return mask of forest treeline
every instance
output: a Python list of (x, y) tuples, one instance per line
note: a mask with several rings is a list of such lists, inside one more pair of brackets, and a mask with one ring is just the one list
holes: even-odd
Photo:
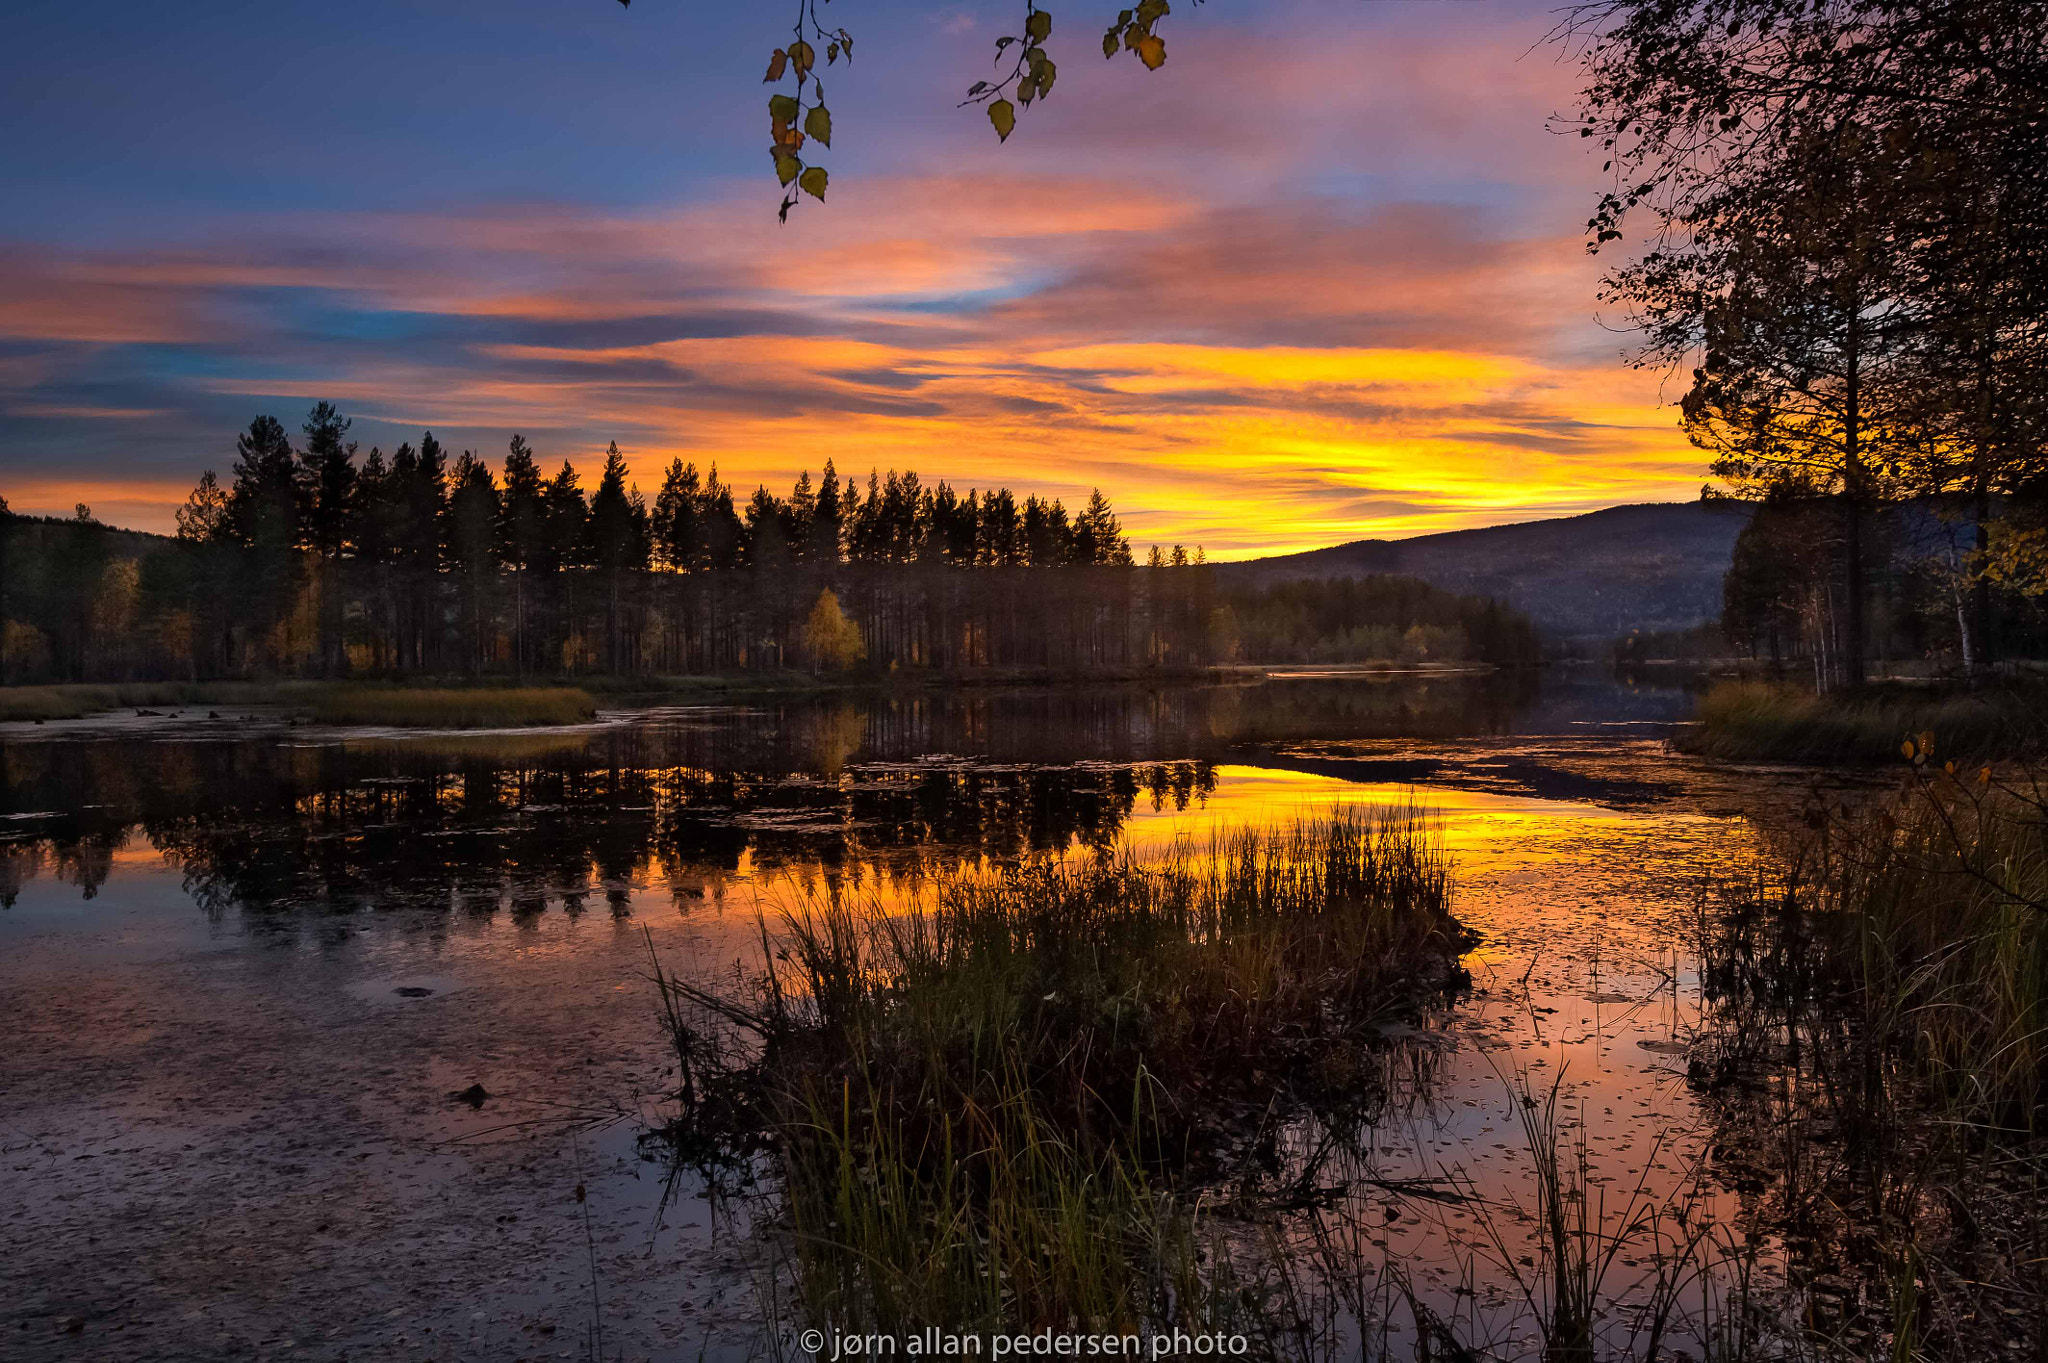
[(349, 421), (324, 401), (310, 412), (296, 442), (277, 418), (260, 416), (239, 436), (228, 481), (208, 470), (178, 512), (176, 538), (143, 537), (100, 525), (82, 505), (70, 521), (0, 515), (0, 671), (7, 682), (358, 676), (724, 675), (788, 669), (961, 672), (1003, 669), (1054, 674), (1197, 668), (1246, 656), (1261, 661), (1534, 662), (1537, 650), (1528, 621), (1496, 604), (1393, 578), (1296, 584), (1262, 591), (1222, 591), (1201, 550), (1154, 548), (1141, 566), (1109, 502), (1098, 490), (1077, 513), (1055, 498), (926, 484), (913, 472), (870, 473), (863, 488), (827, 463), (815, 484), (806, 471), (785, 496), (758, 486), (749, 496), (678, 458), (647, 499), (614, 443), (589, 490), (570, 461), (548, 474), (528, 442), (514, 435), (497, 469), (467, 449), (452, 457), (430, 433), (388, 455), (348, 440)]

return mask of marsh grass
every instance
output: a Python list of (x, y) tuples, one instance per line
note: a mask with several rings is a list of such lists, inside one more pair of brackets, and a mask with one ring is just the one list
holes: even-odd
[(276, 688), (254, 683), (130, 683), (122, 684), (0, 686), (0, 722), (75, 719), (102, 712), (130, 707), (184, 706), (204, 704), (253, 704), (274, 698)]
[(1726, 909), (1701, 914), (1700, 941), (1709, 1024), (1691, 1065), (1694, 1080), (1720, 1114), (1725, 1163), (1765, 1195), (1766, 1214), (1796, 1249), (1850, 1280), (1825, 1330), (1852, 1350), (1889, 1357), (2011, 1357), (2010, 1338), (2048, 1339), (2042, 1228), (2030, 1205), (2048, 1160), (2048, 810), (2048, 795), (2032, 775), (1920, 766), (1898, 796), (1861, 811), (1810, 809), (1807, 834), (1783, 855), (1781, 878), (1755, 883)]
[(1823, 763), (1897, 761), (1903, 740), (1923, 732), (1940, 734), (1946, 752), (1955, 756), (2010, 756), (2022, 749), (2039, 749), (2048, 735), (2048, 698), (2037, 684), (1960, 693), (1906, 687), (1873, 687), (1852, 695), (1820, 695), (1790, 687), (1751, 681), (1717, 683), (1698, 703), (1699, 728), (1675, 740), (1682, 750), (1724, 759)]
[(1907, 791), (1871, 809), (1846, 815), (1816, 807), (1808, 813), (1812, 834), (1788, 855), (1783, 881), (1759, 884), (1729, 911), (1708, 920), (1702, 949), (1711, 996), (1745, 1010), (1752, 1027), (1735, 1031), (1722, 1045), (1754, 1044), (1759, 1027), (1843, 1065), (1837, 1082), (1854, 1086), (1852, 1115), (1883, 1122), (1903, 1107), (1935, 1104), (1944, 1114), (1985, 1132), (2037, 1134), (2048, 1109), (2048, 793), (2030, 779), (2016, 783), (1979, 769), (1916, 773)]
[(280, 682), (184, 682), (0, 687), (0, 722), (69, 720), (122, 709), (273, 706), (323, 723), (458, 728), (514, 727), (581, 723), (596, 714), (593, 700), (578, 688), (489, 686), (429, 688), (372, 682), (284, 681)]
[(429, 689), (398, 687), (336, 685), (320, 688), (302, 701), (315, 721), (328, 724), (450, 728), (508, 728), (582, 723), (594, 717), (597, 709), (588, 693), (573, 687), (494, 687)]
[(764, 937), (770, 964), (740, 992), (706, 990), (657, 974), (682, 1077), (677, 1137), (686, 1150), (748, 1149), (780, 1192), (798, 1302), (811, 1322), (841, 1329), (1222, 1329), (1264, 1338), (1287, 1314), (1285, 1285), (1205, 1203), (1243, 1198), (1247, 1164), (1276, 1166), (1270, 1142), (1281, 1113), (1369, 1103), (1378, 1023), (1414, 1013), (1453, 984), (1465, 936), (1449, 913), (1450, 864), (1429, 821), (1415, 810), (1349, 810), (1274, 830), (1219, 833), (1203, 848), (1181, 843), (1157, 863), (1127, 853), (941, 876), (906, 913), (874, 903), (805, 905)]

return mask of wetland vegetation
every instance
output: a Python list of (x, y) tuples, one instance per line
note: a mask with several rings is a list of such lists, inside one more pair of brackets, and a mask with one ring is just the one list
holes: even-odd
[[(142, 733), (19, 726), (0, 745), (0, 931), (18, 934), (9, 1003), (31, 1022), (13, 1066), (38, 1098), (17, 1121), (39, 1149), (92, 1152), (101, 1091), (179, 1081), (258, 1117), (282, 1102), (219, 1068), (247, 1046), (133, 1050), (161, 1079), (78, 1049), (99, 1032), (125, 1036), (131, 926), (77, 955), (101, 913), (165, 929), (189, 919), (211, 945), (150, 968), (150, 1028), (198, 1026), (182, 999), (272, 1046), (315, 1045), (284, 1084), (341, 1116), (331, 1134), (228, 1128), (179, 1159), (236, 1171), (268, 1206), (310, 1178), (335, 1218), (374, 1195), (348, 1180), (359, 1142), (425, 1121), (381, 1105), (392, 1082), (558, 1175), (538, 1188), (503, 1170), (456, 1201), (431, 1223), (491, 1273), (507, 1271), (503, 1232), (556, 1206), (591, 1207), (593, 1240), (680, 1219), (658, 1255), (599, 1256), (596, 1312), (587, 1269), (531, 1321), (578, 1322), (663, 1359), (772, 1351), (778, 1326), (887, 1331), (925, 1324), (1220, 1330), (1270, 1358), (2008, 1358), (2039, 1338), (2044, 850), (2043, 794), (2018, 770), (1949, 763), (1941, 744), (1851, 777), (1722, 765), (1664, 750), (1688, 693), (1577, 676), (1500, 674), (1282, 679), (1211, 687), (849, 694), (647, 710), (567, 731), (362, 737), (231, 718)], [(93, 1161), (54, 1171), (30, 1221), (99, 1214)], [(43, 1235), (21, 1269), (39, 1281), (105, 1281)], [(158, 1173), (166, 1227), (200, 1225), (175, 1173)], [(377, 1308), (461, 1336), (468, 1318), (394, 1300)], [(268, 1222), (239, 1232), (285, 1253), (321, 1237)], [(702, 1315), (670, 1336), (651, 1317), (678, 1293)], [(725, 1315), (669, 1277), (670, 1267), (720, 1285)], [(613, 1058), (609, 1089), (579, 1088), (586, 1051)], [(565, 1221), (545, 1243), (581, 1264), (585, 1232)], [(184, 1339), (163, 1305), (140, 1337)], [(63, 1107), (63, 1065), (97, 1079)], [(276, 1032), (283, 989), (307, 1024)], [(615, 1132), (602, 1178), (586, 1161)], [(320, 1051), (332, 1035), (363, 1064)]]
[(1896, 794), (1854, 809), (1810, 805), (1804, 833), (1787, 841), (1748, 888), (1702, 906), (1697, 945), (1707, 1009), (1690, 1057), (1691, 1075), (1721, 1125), (1727, 1165), (1748, 1181), (1757, 1222), (1785, 1235), (1794, 1266), (1811, 1275), (1809, 1329), (1816, 1352), (1844, 1357), (2031, 1358), (2048, 1320), (2048, 1225), (2039, 1207), (2048, 1172), (2048, 919), (2048, 810), (2038, 771), (1937, 763), (1920, 750), (1915, 773)]
[(41, 722), (76, 719), (128, 709), (141, 718), (161, 718), (167, 710), (196, 717), (221, 708), (245, 710), (254, 707), (321, 724), (442, 728), (480, 728), (575, 724), (594, 718), (597, 706), (580, 687), (432, 686), (306, 681), (280, 682), (154, 682), (0, 687), (0, 722)]
[(1289, 824), (1227, 830), (1148, 862), (1129, 853), (946, 874), (921, 887), (908, 909), (872, 901), (811, 902), (764, 926), (767, 967), (735, 992), (658, 977), (681, 1080), (676, 1146), (715, 1171), (760, 1148), (784, 1197), (795, 1287), (805, 1318), (845, 1331), (1041, 1329), (1094, 1320), (1107, 1328), (1276, 1330), (1239, 1280), (1212, 1257), (1228, 1245), (1198, 1224), (1202, 1192), (1254, 1202), (1319, 1196), (1313, 1168), (1280, 1178), (1276, 1142), (1298, 1111), (1357, 1127), (1384, 1099), (1376, 1052), (1381, 1026), (1410, 1019), (1453, 987), (1465, 933), (1449, 915), (1450, 863), (1418, 810), (1349, 811)]
[[(1704, 1123), (1701, 1143), (1651, 1141), (1618, 1168), (1590, 1155), (1599, 1123), (1567, 1069), (1494, 1068), (1517, 1119), (1525, 1194), (1446, 1163), (1419, 1177), (1385, 1178), (1374, 1159), (1405, 1104), (1431, 1101), (1432, 1061), (1406, 1044), (1411, 1019), (1456, 1002), (1466, 938), (1456, 919), (1455, 870), (1415, 808), (1386, 807), (1178, 843), (1150, 862), (1103, 849), (1082, 860), (953, 868), (902, 901), (807, 900), (764, 925), (761, 973), (702, 987), (655, 972), (681, 1087), (666, 1141), (720, 1195), (746, 1202), (768, 1257), (756, 1267), (765, 1301), (829, 1335), (1096, 1324), (1148, 1338), (1177, 1329), (1237, 1332), (1264, 1358), (1812, 1359), (2032, 1358), (2048, 1315), (2048, 1223), (2038, 1208), (2048, 1169), (2048, 798), (2033, 771), (1936, 761), (1924, 735), (1880, 787), (1813, 795), (1742, 864), (1699, 877), (1664, 977), (1676, 1009), (1669, 1040), (1638, 1043), (1675, 1058)], [(1460, 1286), (1446, 1298), (1376, 1232), (1420, 1212), (1440, 1225)], [(1475, 1283), (1508, 1303), (1488, 1316), (1468, 1308)]]
[(1948, 683), (1922, 684), (1903, 683), (1824, 693), (1781, 683), (1729, 680), (1714, 683), (1698, 701), (1698, 726), (1676, 740), (1684, 750), (1731, 760), (1813, 763), (1896, 763), (1905, 743), (1927, 733), (1937, 736), (1944, 759), (2007, 759), (2040, 749), (2048, 735), (2043, 718), (2048, 712), (2048, 686), (2037, 680), (2012, 678), (1971, 688)]

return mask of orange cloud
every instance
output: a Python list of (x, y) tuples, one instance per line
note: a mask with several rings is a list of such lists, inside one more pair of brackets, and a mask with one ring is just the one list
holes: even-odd
[[(1573, 231), (1398, 187), (1455, 151), (1465, 172), (1504, 183), (1542, 180), (1556, 156), (1531, 109), (1567, 102), (1570, 72), (1546, 60), (1516, 61), (1516, 41), (1448, 48), (1399, 32), (1372, 46), (1254, 42), (1242, 31), (1192, 25), (1174, 60), (1226, 52), (1203, 79), (1145, 85), (1144, 115), (1218, 167), (1299, 182), (1276, 194), (1152, 153), (1090, 88), (1036, 110), (1012, 160), (965, 173), (940, 156), (850, 178), (828, 206), (776, 229), (755, 186), (676, 209), (633, 214), (550, 205), (249, 221), (211, 238), (129, 252), (29, 250), (0, 254), (0, 442), (1, 487), (18, 507), (65, 510), (83, 487), (42, 473), (35, 450), (85, 447), (92, 462), (129, 472), (84, 496), (99, 509), (118, 493), (137, 522), (161, 529), (198, 468), (227, 464), (232, 430), (260, 409), (287, 419), (322, 397), (355, 414), (363, 443), (392, 444), (422, 429), (494, 453), (519, 429), (548, 457), (586, 461), (616, 438), (649, 490), (671, 457), (716, 464), (731, 482), (786, 487), (800, 468), (915, 467), (929, 479), (1077, 496), (1102, 486), (1139, 540), (1196, 542), (1229, 557), (1693, 494), (1700, 473), (1652, 379), (1622, 366), (1591, 316), (1595, 272)], [(1324, 184), (1339, 152), (1395, 125), (1402, 133), (1371, 163), (1397, 190), (1350, 196)]]

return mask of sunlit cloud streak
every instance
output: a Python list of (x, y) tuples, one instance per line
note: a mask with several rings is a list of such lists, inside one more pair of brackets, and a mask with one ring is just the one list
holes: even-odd
[[(1355, 53), (1285, 49), (1217, 25), (1176, 48), (1175, 61), (1237, 43), (1219, 77), (1146, 85), (1140, 112), (1121, 121), (1099, 83), (1032, 115), (1015, 146), (965, 162), (913, 142), (895, 168), (855, 176), (777, 231), (756, 184), (706, 186), (680, 206), (634, 208), (510, 201), (402, 212), (252, 214), (171, 240), (77, 247), (30, 241), (0, 253), (0, 489), (19, 510), (66, 511), (77, 499), (159, 530), (201, 467), (227, 470), (234, 431), (262, 410), (293, 424), (312, 401), (331, 398), (356, 418), (355, 437), (388, 448), (430, 426), (445, 443), (497, 455), (519, 430), (548, 458), (588, 462), (615, 438), (649, 492), (673, 456), (710, 464), (744, 489), (834, 461), (842, 474), (911, 467), (961, 488), (1003, 484), (1075, 498), (1102, 486), (1139, 540), (1198, 543), (1226, 558), (1691, 495), (1698, 461), (1676, 432), (1657, 379), (1617, 364), (1618, 341), (1592, 318), (1596, 272), (1550, 184), (1558, 148), (1529, 111), (1561, 103), (1569, 82), (1553, 63), (1516, 63), (1508, 41), (1452, 51), (1421, 30), (1392, 32), (1370, 57), (1386, 79), (1360, 81)], [(1399, 123), (1405, 136), (1329, 177), (1330, 146), (1253, 131), (1246, 110)], [(1107, 173), (1132, 117), (1176, 130), (1173, 154), (1133, 175)], [(1483, 57), (1509, 75), (1474, 86), (1472, 68)]]

